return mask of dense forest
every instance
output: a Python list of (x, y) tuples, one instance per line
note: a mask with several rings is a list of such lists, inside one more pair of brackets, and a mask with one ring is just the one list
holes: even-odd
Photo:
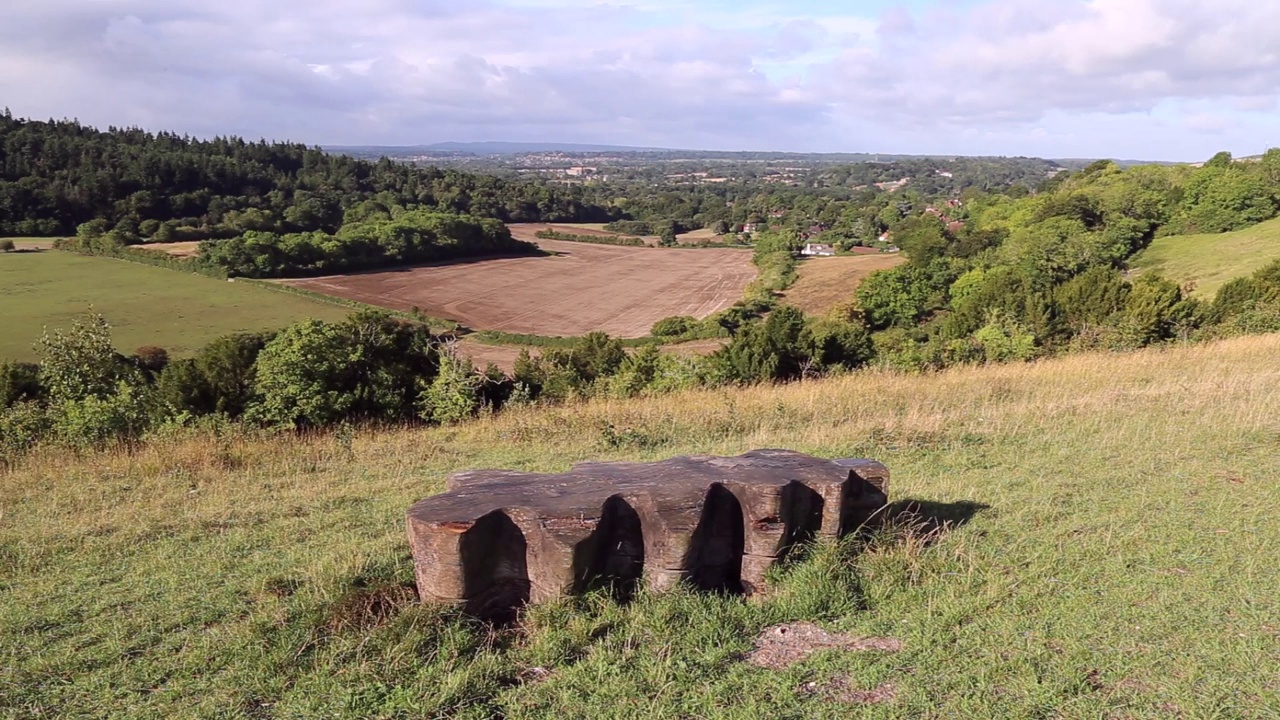
[(169, 133), (152, 133), (137, 129), (96, 130), (72, 121), (31, 121), (15, 118), (6, 110), (0, 117), (0, 236), (52, 236), (73, 234), (81, 224), (96, 220), (123, 234), (161, 241), (235, 237), (247, 232), (338, 232), (348, 209), (373, 198), (386, 205), (495, 218), (504, 221), (606, 221), (615, 218), (585, 199), (583, 189), (535, 182), (511, 181), (457, 171), (414, 167), (386, 160), (372, 162), (331, 154), (295, 143), (252, 142), (232, 137), (201, 140)]

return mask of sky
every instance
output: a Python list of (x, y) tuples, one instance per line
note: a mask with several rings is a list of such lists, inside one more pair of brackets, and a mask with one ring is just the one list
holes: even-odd
[(699, 149), (1202, 160), (1221, 150), (1252, 156), (1280, 143), (1280, 0), (912, 0), (907, 2), (812, 0), (49, 0), (0, 0), (0, 104), (22, 118), (74, 118), (96, 126), (131, 126), (209, 136), (230, 134), (333, 145), (410, 145), (449, 141), (572, 142)]

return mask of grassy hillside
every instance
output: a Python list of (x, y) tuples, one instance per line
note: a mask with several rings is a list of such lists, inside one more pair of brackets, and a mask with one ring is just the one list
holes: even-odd
[(48, 251), (0, 254), (0, 288), (4, 288), (3, 330), (0, 334), (0, 359), (34, 360), (33, 344), (45, 327), (64, 327), (91, 307), (113, 324), (113, 334), (120, 350), (128, 353), (143, 345), (158, 345), (177, 355), (190, 354), (214, 338), (234, 332), (275, 329), (306, 317), (337, 321), (352, 312), (349, 308), (275, 291), (242, 282), (235, 283), (107, 258), (82, 256), (64, 252)]
[(1221, 234), (1171, 236), (1157, 239), (1130, 262), (1133, 267), (1143, 270), (1152, 270), (1180, 283), (1196, 282), (1194, 295), (1210, 299), (1222, 284), (1230, 280), (1250, 274), (1267, 264), (1280, 258), (1280, 219), (1275, 219), (1243, 230)]
[[(1280, 546), (1280, 365), (1280, 335), (1129, 355), (1082, 355), (1035, 364), (956, 370), (924, 377), (869, 373), (821, 382), (509, 413), (459, 428), (346, 433), (299, 439), (230, 435), (176, 436), (131, 453), (85, 456), (43, 454), (0, 477), (0, 717), (790, 717), (1274, 717), (1280, 710), (1280, 578), (1275, 559)], [(915, 521), (903, 514), (870, 547), (823, 547), (776, 579), (760, 602), (679, 594), (641, 598), (625, 608), (597, 596), (536, 609), (518, 629), (488, 630), (440, 609), (414, 605), (402, 512), (417, 498), (440, 490), (447, 472), (480, 466), (555, 471), (584, 459), (654, 459), (687, 452), (734, 453), (757, 447), (788, 447), (829, 456), (872, 456), (891, 466), (893, 499), (922, 503)], [(814, 620), (831, 629), (901, 639), (900, 653), (820, 653), (785, 671), (762, 670), (739, 661), (762, 627), (793, 619)], [(827, 686), (879, 691), (842, 704), (828, 699)]]

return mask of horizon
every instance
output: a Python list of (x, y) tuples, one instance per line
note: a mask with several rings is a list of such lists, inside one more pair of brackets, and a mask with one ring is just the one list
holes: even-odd
[(445, 143), (587, 144), (704, 151), (1141, 159), (1160, 162), (1199, 162), (1222, 150), (1249, 157), (1280, 143), (1280, 54), (1280, 7), (1232, 0), (1206, 7), (1180, 0), (1070, 0), (1051, 4), (1012, 0), (833, 3), (829, 0), (674, 3), (670, 0), (485, 0), (462, 7), (397, 0), (374, 0), (355, 9), (335, 0), (313, 3), (236, 0), (214, 9), (189, 1), (119, 0), (106, 6), (89, 0), (17, 0), (0, 32), (0, 92), (16, 116), (74, 117), (91, 126), (135, 126), (198, 136), (236, 135), (332, 146), (415, 146)]

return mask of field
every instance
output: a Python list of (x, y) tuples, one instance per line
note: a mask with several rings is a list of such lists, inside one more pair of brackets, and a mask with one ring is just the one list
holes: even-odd
[(137, 246), (140, 249), (166, 253), (172, 256), (182, 258), (189, 257), (193, 257), (198, 253), (199, 241), (180, 241), (182, 242), (160, 243), (148, 243)]
[(1180, 283), (1195, 283), (1194, 295), (1210, 300), (1221, 285), (1232, 279), (1250, 274), (1265, 265), (1280, 258), (1280, 218), (1242, 230), (1224, 234), (1171, 236), (1157, 239), (1130, 262), (1138, 270), (1158, 272), (1170, 279)]
[(3, 330), (0, 334), (0, 359), (35, 360), (34, 344), (45, 328), (68, 327), (73, 319), (89, 310), (103, 314), (112, 325), (117, 348), (126, 353), (144, 345), (159, 345), (177, 356), (190, 354), (216, 337), (238, 331), (275, 329), (307, 317), (330, 320), (345, 318), (351, 309), (241, 282), (235, 283), (112, 259), (52, 251), (0, 254), (0, 294), (3, 298)]
[(542, 241), (536, 236), (536, 232), (549, 230), (564, 233), (605, 238), (615, 238), (638, 237), (650, 245), (656, 246), (660, 239), (656, 236), (640, 236), (616, 233), (604, 229), (605, 223), (514, 223), (509, 225), (512, 235), (517, 239), (537, 243)]
[(691, 250), (628, 247), (536, 239), (536, 243), (552, 256), (491, 259), (290, 281), (296, 287), (400, 310), (419, 308), (430, 315), (455, 320), (471, 328), (553, 336), (574, 336), (597, 330), (619, 337), (643, 337), (657, 320), (674, 315), (706, 316), (728, 307), (738, 300), (756, 272), (749, 251), (724, 249)]
[(898, 252), (849, 256), (806, 258), (798, 264), (798, 281), (784, 293), (785, 301), (812, 315), (823, 315), (837, 305), (850, 301), (857, 286), (871, 272), (894, 267), (906, 261)]
[[(1275, 560), (1280, 544), (1280, 365), (1280, 336), (1131, 354), (1081, 355), (1033, 364), (959, 369), (919, 377), (871, 371), (819, 382), (515, 411), (457, 428), (343, 432), (319, 436), (176, 435), (132, 451), (100, 455), (42, 454), (0, 476), (0, 710), (5, 717), (430, 718), (1270, 718), (1280, 716), (1280, 575)], [(759, 601), (679, 593), (640, 597), (624, 607), (598, 595), (534, 609), (513, 629), (490, 628), (415, 602), (402, 514), (415, 499), (440, 490), (446, 473), (480, 466), (556, 472), (585, 459), (656, 459), (684, 453), (736, 453), (756, 447), (788, 447), (832, 457), (873, 456), (891, 467), (891, 528), (866, 545), (818, 546), (806, 561), (777, 573)], [(821, 652), (786, 670), (761, 669), (740, 661), (763, 627), (793, 620), (811, 620), (829, 629), (902, 641), (900, 652)]]

